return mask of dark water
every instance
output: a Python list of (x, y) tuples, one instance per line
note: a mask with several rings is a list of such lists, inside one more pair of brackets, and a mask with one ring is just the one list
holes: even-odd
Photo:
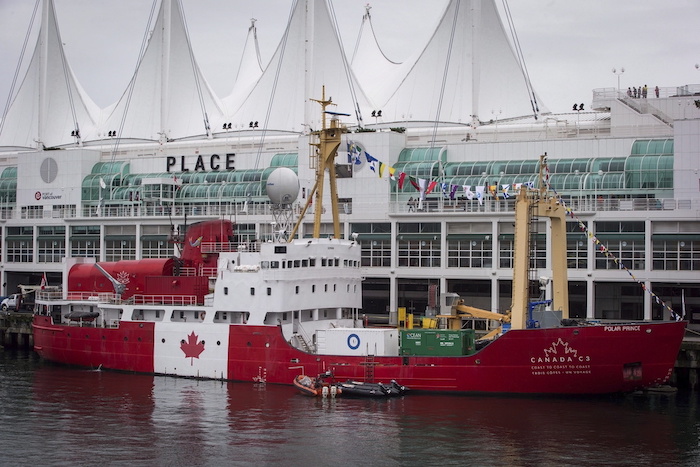
[(43, 362), (31, 352), (0, 351), (0, 466), (60, 465), (64, 466), (125, 465), (184, 466), (265, 465), (310, 466), (366, 465), (373, 466), (417, 465), (424, 466), (464, 465), (495, 466), (623, 465), (627, 466), (700, 465), (698, 393), (583, 399), (428, 396), (412, 395), (393, 400), (313, 399), (297, 394), (291, 387), (191, 380), (72, 369)]

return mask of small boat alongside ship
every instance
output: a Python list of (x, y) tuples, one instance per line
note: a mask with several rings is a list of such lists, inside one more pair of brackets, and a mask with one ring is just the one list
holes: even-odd
[(316, 377), (312, 377), (307, 375), (298, 375), (293, 379), (293, 384), (302, 395), (313, 397), (335, 397), (342, 394), (342, 391), (337, 384), (329, 381), (330, 378), (332, 378), (331, 373), (327, 372)]
[[(516, 200), (512, 307), (504, 314), (468, 307), (456, 293), (442, 293), (436, 328), (367, 328), (359, 313), (362, 297), (361, 245), (356, 238), (345, 239), (339, 229), (334, 159), (344, 131), (337, 114), (325, 111), (331, 101), (324, 98), (318, 101), (324, 110), (323, 128), (313, 133), (317, 181), (301, 214), (302, 218), (316, 193), (313, 238), (295, 238), (299, 222), (273, 241), (238, 243), (234, 223), (221, 219), (195, 223), (174, 240), (182, 248), (178, 257), (99, 263), (84, 257), (67, 259), (62, 292), (37, 292), (37, 311), (33, 319), (35, 351), (44, 359), (69, 365), (163, 375), (292, 385), (314, 397), (325, 387), (346, 395), (401, 395), (407, 386), (414, 392), (529, 394), (597, 394), (630, 392), (660, 385), (669, 380), (685, 331), (685, 321), (593, 322), (569, 318), (566, 259), (566, 214), (563, 206), (545, 184), (546, 157), (541, 157), (539, 187), (522, 186)], [(528, 295), (534, 272), (530, 269), (529, 239), (533, 217), (547, 217), (550, 225), (553, 266), (552, 299), (544, 300)], [(299, 183), (291, 169), (278, 169), (268, 178), (267, 186), (279, 226), (291, 216), (291, 205), (299, 191)], [(320, 238), (322, 192), (326, 170), (329, 174), (334, 236)], [(480, 339), (463, 323), (474, 318), (495, 320), (501, 326)], [(342, 384), (325, 385), (308, 375), (329, 373)]]
[(362, 398), (385, 398), (403, 396), (408, 392), (408, 388), (400, 384), (394, 380), (387, 384), (380, 382), (354, 381), (336, 382), (332, 372), (328, 371), (315, 377), (304, 375), (299, 375), (294, 378), (293, 384), (300, 393), (307, 396), (316, 397), (334, 397), (338, 396)]
[(348, 381), (337, 384), (344, 397), (379, 398), (396, 397), (405, 395), (409, 389), (393, 380), (388, 384), (380, 383), (374, 383), (359, 381)]

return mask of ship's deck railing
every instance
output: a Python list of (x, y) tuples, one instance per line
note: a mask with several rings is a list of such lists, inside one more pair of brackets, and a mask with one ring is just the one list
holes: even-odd
[[(66, 296), (66, 300), (71, 301), (79, 301), (102, 302), (108, 302), (116, 300), (116, 294), (112, 293), (105, 292), (85, 291), (68, 291)], [(62, 299), (62, 296), (56, 299)]]
[(59, 290), (46, 291), (36, 290), (36, 300), (61, 300), (63, 297), (63, 293)]
[(193, 295), (134, 295), (132, 298), (134, 304), (155, 305), (197, 305), (197, 297)]
[[(114, 293), (87, 291), (69, 291), (66, 295), (66, 301), (71, 301), (75, 302), (80, 301), (99, 303), (120, 304), (182, 305), (197, 305), (197, 297), (193, 295), (134, 295), (124, 301)], [(37, 300), (54, 301), (64, 301), (62, 292), (58, 291), (45, 292), (37, 291)]]
[(215, 277), (217, 274), (217, 267), (208, 267), (200, 266), (199, 268), (189, 267), (184, 267), (180, 268), (179, 273), (182, 276), (198, 276)]

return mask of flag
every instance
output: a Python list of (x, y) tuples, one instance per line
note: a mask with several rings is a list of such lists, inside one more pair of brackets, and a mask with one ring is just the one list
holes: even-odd
[(479, 203), (479, 205), (483, 205), (484, 194), (485, 188), (484, 186), (477, 186), (476, 189), (476, 196)]
[(354, 170), (359, 170), (361, 167), (363, 162), (361, 158), (362, 151), (363, 151), (360, 145), (352, 141), (348, 141), (347, 146), (347, 151), (348, 163), (354, 165)]
[(44, 290), (47, 285), (48, 285), (47, 280), (46, 273), (44, 272), (42, 276), (41, 283), (40, 282), (41, 290)]
[(103, 190), (104, 189), (106, 188), (106, 184), (102, 177), (100, 177), (100, 186)]
[(458, 191), (458, 186), (456, 185), (450, 185), (450, 196), (449, 194), (450, 199), (454, 200), (456, 195), (457, 189)]
[(685, 293), (684, 289), (682, 289), (682, 290), (682, 297), (681, 316), (681, 320), (684, 320), (686, 315)]
[[(431, 193), (436, 186), (437, 184), (438, 183), (434, 181), (430, 181), (427, 186), (427, 189), (425, 189), (425, 193), (423, 194), (427, 195)], [(428, 181), (424, 179), (420, 179), (419, 182), (426, 182)]]
[(508, 184), (502, 184), (502, 188), (503, 196), (504, 199), (508, 199), (510, 196), (508, 192), (510, 185)]
[(429, 192), (426, 193), (427, 181), (427, 180), (422, 178), (418, 180), (420, 195), (421, 200), (426, 198), (425, 197), (427, 193), (428, 194)]
[(380, 161), (379, 166), (379, 177), (382, 178), (383, 176), (384, 170), (386, 169), (387, 165), (384, 163)]
[(402, 172), (400, 172), (398, 181), (398, 185), (399, 189), (401, 189), (403, 188), (404, 180), (405, 182), (406, 173)]
[(371, 170), (376, 173), (378, 173), (378, 160), (365, 151), (364, 153), (367, 161)]
[(472, 200), (473, 199), (475, 195), (473, 191), (471, 190), (471, 186), (467, 185), (466, 185), (463, 187), (466, 195), (466, 197), (468, 200)]

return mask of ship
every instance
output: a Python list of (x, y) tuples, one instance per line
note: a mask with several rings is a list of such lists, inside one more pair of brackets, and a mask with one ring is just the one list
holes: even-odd
[[(547, 184), (547, 155), (540, 156), (538, 183), (519, 186), (514, 212), (515, 238), (511, 308), (502, 314), (465, 305), (464, 298), (454, 293), (441, 294), (440, 312), (417, 327), (410, 316), (402, 316), (396, 326), (370, 326), (361, 314), (362, 290), (361, 248), (355, 233), (344, 239), (339, 226), (339, 209), (335, 159), (345, 128), (340, 121), (343, 114), (327, 110), (333, 101), (324, 94), (316, 102), (322, 106), (322, 129), (312, 132), (312, 164), (316, 171), (316, 182), (297, 220), (291, 207), (300, 189), (291, 169), (276, 169), (266, 183), (278, 229), (276, 239), (263, 242), (235, 242), (236, 224), (224, 218), (192, 223), (184, 233), (171, 235), (181, 252), (174, 257), (98, 263), (86, 258), (67, 258), (62, 292), (38, 291), (33, 326), (34, 349), (44, 359), (62, 364), (119, 371), (242, 382), (292, 385), (299, 375), (332, 373), (336, 380), (372, 383), (399, 381), (414, 393), (582, 395), (624, 393), (662, 385), (670, 379), (685, 331), (686, 321), (604, 321), (570, 318), (566, 256), (566, 205)], [(534, 296), (531, 260), (533, 226), (544, 217), (550, 229), (552, 268), (551, 296)], [(321, 216), (325, 185), (329, 186), (334, 235), (321, 235)], [(313, 236), (298, 239), (298, 227), (314, 200)], [(464, 324), (478, 318), (499, 324), (490, 333), (478, 336)]]

